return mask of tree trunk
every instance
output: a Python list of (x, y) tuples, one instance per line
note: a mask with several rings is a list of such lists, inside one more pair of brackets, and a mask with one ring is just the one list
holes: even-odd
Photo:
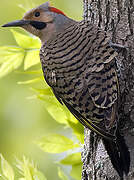
[[(125, 46), (125, 48), (121, 47), (116, 48), (119, 50), (119, 55), (117, 58), (118, 75), (119, 79), (120, 91), (120, 99), (118, 111), (119, 115), (120, 128), (125, 138), (130, 151), (131, 159), (131, 163), (130, 172), (128, 176), (123, 179), (132, 180), (134, 179), (134, 34), (133, 36), (134, 29), (133, 25), (134, 19), (134, 0), (83, 0), (84, 6), (84, 19), (92, 22), (104, 30), (108, 31), (111, 35), (112, 42), (118, 44)], [(94, 151), (95, 152), (90, 152), (93, 150), (90, 142), (91, 134), (89, 130), (85, 128), (85, 141), (84, 148), (82, 154), (83, 167), (82, 176), (82, 180), (116, 180), (120, 179), (117, 173), (113, 168), (110, 160), (101, 141)], [(94, 157), (90, 157), (92, 153)]]

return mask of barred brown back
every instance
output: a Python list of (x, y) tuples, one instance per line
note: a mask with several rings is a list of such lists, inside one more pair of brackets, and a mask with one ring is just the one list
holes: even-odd
[(118, 82), (115, 67), (115, 57), (117, 56), (117, 52), (108, 44), (110, 39), (106, 32), (99, 30), (89, 23), (84, 21), (78, 22), (73, 21), (71, 25), (66, 26), (63, 31), (55, 34), (55, 36), (44, 45), (42, 46), (40, 54), (41, 58), (42, 66), (44, 73), (45, 78), (48, 84), (50, 85), (59, 101), (63, 102), (79, 121), (87, 127), (101, 135), (107, 138), (114, 138), (115, 134), (116, 124), (116, 105), (118, 90)]

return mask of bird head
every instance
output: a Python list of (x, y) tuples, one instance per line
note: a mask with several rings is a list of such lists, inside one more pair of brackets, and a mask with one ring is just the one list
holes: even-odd
[(60, 31), (64, 28), (65, 24), (67, 24), (72, 20), (65, 15), (62, 11), (53, 7), (51, 7), (49, 2), (47, 2), (41, 5), (36, 8), (32, 9), (25, 14), (23, 18), (23, 19), (11, 22), (2, 26), (3, 27), (21, 27), (23, 28), (27, 31), (40, 38), (43, 43), (51, 38), (55, 33)]

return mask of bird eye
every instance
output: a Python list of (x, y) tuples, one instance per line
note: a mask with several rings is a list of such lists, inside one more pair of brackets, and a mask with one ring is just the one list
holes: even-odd
[(35, 17), (39, 17), (40, 16), (40, 12), (36, 12), (35, 15)]

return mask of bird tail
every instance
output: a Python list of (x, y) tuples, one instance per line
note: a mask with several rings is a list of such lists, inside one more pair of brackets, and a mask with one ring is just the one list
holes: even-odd
[(129, 172), (130, 162), (130, 153), (126, 144), (125, 141), (124, 137), (120, 135), (119, 131), (117, 131), (117, 139), (114, 143), (114, 141), (110, 141), (106, 139), (103, 138), (103, 142), (106, 150), (110, 158), (112, 164), (114, 168), (118, 173), (121, 178), (123, 179), (124, 172), (126, 176)]

